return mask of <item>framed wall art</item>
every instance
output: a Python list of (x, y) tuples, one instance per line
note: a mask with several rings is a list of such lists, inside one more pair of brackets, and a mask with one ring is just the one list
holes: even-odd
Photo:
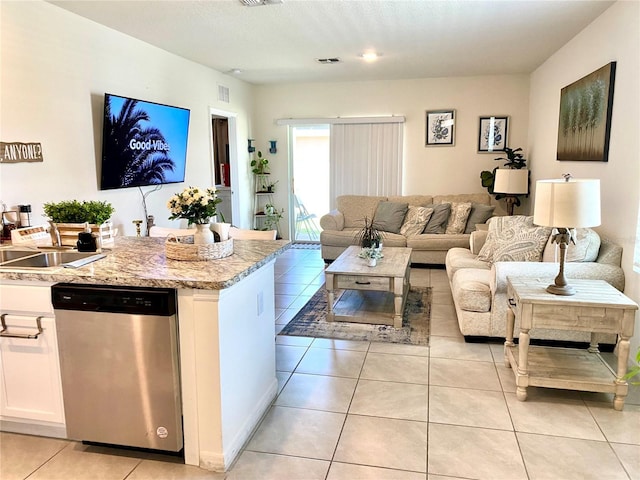
[(491, 152), (504, 151), (507, 145), (508, 123), (508, 116), (484, 116), (479, 118), (478, 151), (487, 153)]
[(426, 111), (426, 139), (425, 146), (453, 146), (455, 141), (455, 110), (439, 110), (435, 111)]
[(557, 160), (580, 161), (608, 161), (608, 156), (615, 77), (616, 62), (612, 62), (573, 83), (561, 89), (557, 152)]

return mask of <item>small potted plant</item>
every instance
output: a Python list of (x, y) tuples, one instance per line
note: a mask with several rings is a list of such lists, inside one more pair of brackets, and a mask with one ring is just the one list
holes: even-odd
[(257, 175), (261, 175), (268, 174), (269, 164), (269, 160), (263, 157), (261, 151), (257, 151), (257, 158), (252, 160), (250, 164), (252, 168), (252, 172)]
[(265, 218), (263, 224), (263, 230), (269, 230), (278, 229), (279, 222), (283, 217), (284, 209), (278, 210), (273, 204), (267, 203), (264, 208)]
[(358, 253), (358, 257), (363, 258), (368, 260), (368, 266), (372, 267), (377, 265), (377, 260), (384, 257), (381, 248), (369, 247), (365, 247)]
[(76, 246), (78, 234), (85, 231), (87, 224), (92, 233), (96, 233), (100, 238), (102, 244), (113, 242), (114, 236), (110, 219), (114, 211), (113, 205), (105, 201), (86, 201), (70, 200), (72, 201), (48, 202), (43, 207), (45, 216), (49, 218), (53, 231), (57, 231), (60, 236), (60, 242), (62, 246)]
[(379, 247), (382, 241), (383, 233), (377, 229), (373, 223), (373, 219), (370, 220), (367, 216), (364, 219), (364, 225), (362, 229), (356, 233), (355, 238), (357, 244), (364, 248), (371, 247)]
[(265, 182), (262, 186), (262, 190), (263, 192), (272, 193), (274, 192), (274, 188), (275, 186), (278, 182), (278, 180), (274, 181), (276, 182)]

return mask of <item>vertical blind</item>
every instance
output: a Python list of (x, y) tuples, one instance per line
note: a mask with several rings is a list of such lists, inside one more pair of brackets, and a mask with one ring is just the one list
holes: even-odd
[[(401, 194), (402, 184), (403, 130), (403, 123), (396, 120), (389, 123), (376, 122), (372, 123), (332, 123), (330, 134), (330, 194), (331, 202), (334, 203), (337, 196), (347, 194), (354, 194), (384, 196)], [(335, 203), (330, 206), (335, 209)]]

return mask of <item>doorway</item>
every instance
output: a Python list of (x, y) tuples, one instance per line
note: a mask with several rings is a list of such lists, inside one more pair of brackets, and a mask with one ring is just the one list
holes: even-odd
[(292, 190), (290, 202), (292, 215), (290, 220), (292, 239), (298, 243), (319, 243), (320, 229), (319, 220), (322, 215), (328, 212), (330, 203), (329, 185), (330, 128), (328, 124), (300, 125), (290, 126), (291, 152)]
[(237, 119), (235, 113), (210, 108), (211, 126), (212, 176), (212, 181), (216, 188), (218, 196), (223, 201), (218, 206), (219, 216), (218, 221), (223, 221), (232, 224), (238, 210), (237, 187), (238, 183), (237, 174), (238, 157), (237, 152)]

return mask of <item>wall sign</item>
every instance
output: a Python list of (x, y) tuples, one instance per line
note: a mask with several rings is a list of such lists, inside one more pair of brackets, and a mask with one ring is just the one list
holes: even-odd
[(26, 143), (18, 142), (0, 142), (0, 163), (40, 162), (43, 162), (42, 147), (41, 143), (37, 142)]

